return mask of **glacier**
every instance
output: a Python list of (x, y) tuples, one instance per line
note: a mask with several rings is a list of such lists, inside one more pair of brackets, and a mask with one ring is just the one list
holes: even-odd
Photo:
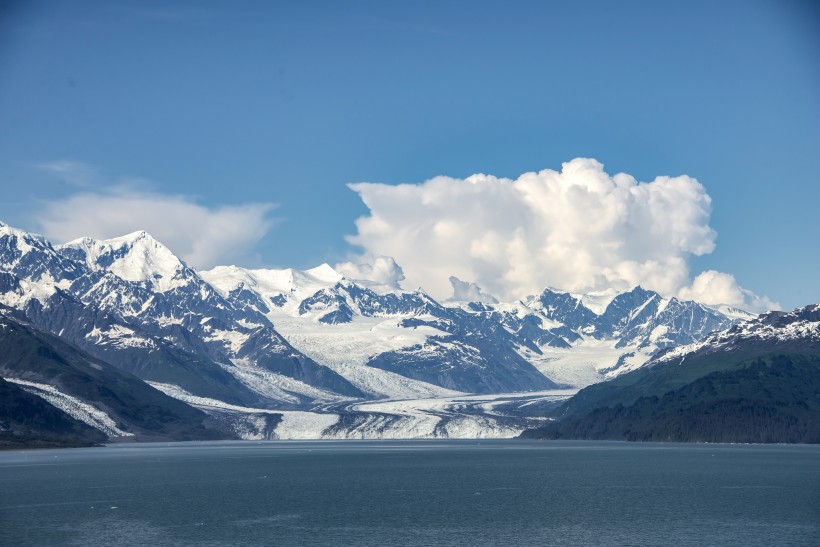
[(550, 288), (513, 302), (500, 302), (474, 287), (464, 293), (481, 295), (480, 301), (437, 301), (420, 289), (407, 291), (364, 280), (350, 280), (326, 263), (311, 269), (250, 269), (224, 265), (200, 272), (192, 268), (161, 243), (142, 231), (107, 240), (84, 238), (56, 246), (39, 236), (0, 223), (0, 304), (20, 311), (32, 324), (141, 379), (165, 393), (212, 414), (244, 438), (328, 438), (507, 437), (537, 425), (543, 412), (579, 389), (643, 366), (653, 357), (726, 330), (754, 316), (743, 311), (666, 298), (641, 286), (621, 293), (612, 290), (581, 295)]

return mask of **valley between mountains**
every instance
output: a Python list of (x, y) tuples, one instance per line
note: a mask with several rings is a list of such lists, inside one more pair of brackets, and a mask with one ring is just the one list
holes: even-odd
[(41, 237), (0, 223), (0, 392), (0, 435), (88, 442), (139, 440), (365, 438), (465, 438), (512, 437), (550, 424), (549, 414), (580, 389), (644, 370), (685, 351), (702, 351), (701, 341), (729, 333), (756, 317), (741, 310), (665, 298), (646, 288), (581, 295), (550, 289), (505, 304), (485, 295), (481, 301), (437, 301), (420, 289), (409, 291), (343, 276), (326, 264), (310, 270), (252, 270), (230, 265), (196, 272), (145, 231), (109, 240), (82, 239), (56, 246)]

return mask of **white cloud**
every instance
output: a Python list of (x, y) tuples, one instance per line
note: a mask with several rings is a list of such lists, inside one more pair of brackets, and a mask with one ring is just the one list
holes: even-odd
[(680, 289), (678, 296), (683, 299), (698, 301), (708, 305), (726, 305), (754, 312), (761, 312), (780, 308), (779, 304), (764, 297), (757, 296), (752, 292), (739, 286), (733, 275), (713, 270), (708, 270), (699, 274), (693, 281), (691, 285)]
[(453, 289), (452, 301), (461, 302), (481, 302), (489, 304), (494, 304), (499, 301), (491, 295), (486, 293), (476, 284), (463, 281), (454, 276), (450, 276), (449, 280)]
[(85, 236), (104, 239), (144, 229), (194, 268), (208, 268), (220, 264), (244, 259), (252, 247), (267, 233), (274, 221), (268, 215), (275, 205), (268, 203), (255, 203), (233, 206), (205, 207), (186, 197), (137, 190), (125, 187), (114, 187), (106, 191), (77, 193), (64, 199), (47, 202), (35, 218), (41, 232), (52, 241), (62, 242)]
[(609, 176), (595, 159), (578, 158), (564, 164), (560, 172), (549, 170), (527, 173), (514, 180), (479, 174), (463, 179), (437, 177), (420, 184), (389, 185), (374, 183), (350, 184), (370, 210), (370, 214), (357, 220), (358, 233), (347, 240), (363, 248), (366, 256), (390, 255), (403, 265), (408, 286), (421, 286), (440, 299), (450, 295), (450, 275), (475, 283), (508, 301), (552, 286), (577, 292), (608, 289), (624, 290), (638, 284), (672, 296), (689, 284), (689, 257), (711, 253), (715, 247), (716, 232), (709, 226), (711, 199), (698, 181), (688, 176), (658, 177), (647, 184), (623, 173)]
[(372, 257), (366, 262), (362, 262), (363, 258), (358, 262), (344, 262), (335, 265), (334, 269), (349, 279), (356, 280), (367, 280), (371, 281), (394, 288), (399, 288), (400, 282), (405, 279), (404, 273), (402, 269), (391, 256), (378, 256)]

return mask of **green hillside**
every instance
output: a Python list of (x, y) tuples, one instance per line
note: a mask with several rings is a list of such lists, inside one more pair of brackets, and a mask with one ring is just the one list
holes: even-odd
[[(602, 439), (635, 441), (797, 443), (820, 443), (820, 359), (796, 355), (773, 355), (744, 362), (727, 370), (712, 373), (662, 395), (639, 396), (630, 404), (598, 407), (586, 413), (573, 415), (540, 429), (526, 432), (522, 437), (558, 439)], [(626, 398), (622, 391), (617, 398)]]

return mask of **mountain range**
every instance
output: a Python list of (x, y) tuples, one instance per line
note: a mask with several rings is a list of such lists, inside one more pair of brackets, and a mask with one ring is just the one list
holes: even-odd
[(108, 437), (131, 438), (135, 440), (167, 440), (220, 439), (234, 437), (229, 429), (222, 427), (203, 412), (165, 395), (139, 379), (83, 352), (56, 337), (33, 328), (19, 318), (19, 312), (0, 306), (0, 378), (1, 406), (0, 422), (5, 422), (0, 429), (60, 442), (102, 442)]
[(641, 368), (609, 381), (584, 388), (551, 413), (558, 420), (524, 433), (529, 438), (605, 439), (643, 441), (820, 443), (820, 305), (811, 305), (788, 312), (770, 312), (721, 332), (714, 333), (695, 343), (670, 349), (657, 355)]
[[(666, 298), (645, 288), (580, 295), (549, 288), (508, 304), (485, 298), (482, 302), (438, 301), (420, 289), (409, 291), (345, 277), (327, 265), (304, 271), (292, 269), (246, 269), (230, 265), (197, 272), (144, 231), (108, 240), (80, 239), (58, 246), (37, 235), (0, 223), (0, 298), (5, 318), (35, 336), (68, 346), (74, 352), (148, 384), (149, 389), (204, 411), (210, 420), (197, 435), (236, 435), (244, 438), (414, 436), (508, 436), (544, 422), (542, 410), (580, 388), (642, 368), (651, 358), (732, 328), (754, 316), (740, 310)], [(41, 374), (33, 381), (102, 409), (102, 402), (89, 399), (53, 377)], [(19, 367), (2, 371), (7, 379), (36, 393)], [(122, 431), (150, 437), (152, 432), (124, 422)]]

